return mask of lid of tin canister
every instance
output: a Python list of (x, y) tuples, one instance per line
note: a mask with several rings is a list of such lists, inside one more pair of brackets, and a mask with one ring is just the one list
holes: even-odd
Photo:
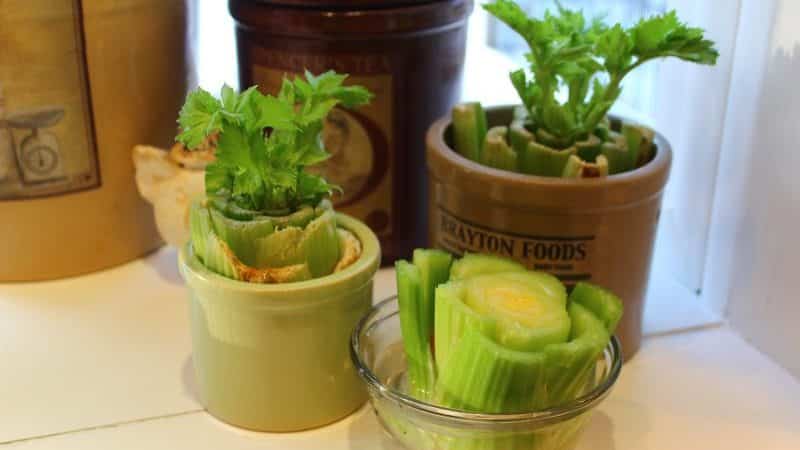
[(445, 0), (252, 0), (258, 3), (322, 9), (374, 9), (391, 8), (428, 3), (437, 3)]
[(251, 0), (257, 3), (262, 3), (274, 5), (290, 6), (325, 9), (372, 9), (395, 8), (403, 6), (411, 6), (426, 3), (437, 3), (445, 0), (347, 0)]
[(473, 0), (390, 0), (383, 1), (367, 0), (229, 0), (229, 10), (239, 26), (269, 34), (327, 38), (348, 36), (362, 38), (367, 35), (378, 35), (385, 37), (394, 34), (429, 32), (464, 25), (474, 6)]

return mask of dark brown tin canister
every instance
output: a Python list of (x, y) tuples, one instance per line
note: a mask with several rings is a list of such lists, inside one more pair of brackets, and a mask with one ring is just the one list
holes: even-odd
[[(568, 179), (543, 177), (514, 173), (483, 166), (463, 157), (451, 149), (449, 133), (451, 120), (448, 115), (432, 125), (427, 136), (427, 158), (431, 184), (429, 201), (431, 245), (459, 254), (466, 252), (492, 253), (516, 259), (533, 269), (551, 272), (569, 286), (584, 280), (606, 287), (621, 297), (626, 311), (617, 330), (627, 360), (636, 353), (641, 343), (644, 302), (663, 190), (668, 178), (672, 155), (670, 145), (662, 135), (656, 134), (657, 151), (653, 160), (634, 171), (598, 179)], [(489, 126), (511, 123), (512, 107), (500, 107), (487, 110)]]
[(305, 0), (229, 0), (230, 11), (237, 22), (237, 39), (241, 86), (258, 84), (264, 92), (277, 93), (283, 75), (301, 73), (306, 69), (318, 74), (329, 69), (350, 74), (349, 83), (364, 85), (376, 95), (372, 103), (356, 111), (335, 110), (326, 120), (323, 138), (333, 156), (319, 168), (331, 182), (342, 187), (345, 193), (334, 199), (337, 209), (365, 221), (380, 237), (385, 264), (409, 255), (414, 247), (425, 246), (427, 225), (426, 209), (427, 187), (424, 153), (424, 132), (434, 120), (447, 112), (459, 98), (465, 52), (467, 19), (473, 7), (472, 0), (415, 1), (411, 0), (368, 1), (364, 0), (323, 1)]

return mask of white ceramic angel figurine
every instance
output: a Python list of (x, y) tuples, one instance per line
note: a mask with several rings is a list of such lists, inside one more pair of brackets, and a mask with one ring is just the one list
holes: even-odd
[(181, 144), (177, 144), (169, 151), (154, 147), (140, 145), (133, 148), (133, 159), (136, 170), (136, 185), (143, 198), (153, 205), (157, 227), (163, 239), (172, 246), (178, 247), (189, 241), (189, 209), (192, 202), (204, 194), (204, 168), (214, 160), (214, 152), (216, 141), (215, 136), (195, 150), (188, 151)]

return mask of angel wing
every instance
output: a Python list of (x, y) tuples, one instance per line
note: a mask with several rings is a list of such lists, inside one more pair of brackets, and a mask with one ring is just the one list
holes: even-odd
[(167, 243), (177, 247), (186, 243), (189, 238), (189, 207), (194, 200), (202, 197), (205, 191), (204, 182), (204, 171), (183, 166), (170, 157), (170, 153), (163, 149), (147, 146), (136, 146), (133, 150), (133, 160), (136, 170), (136, 181), (137, 187), (143, 198), (153, 205), (157, 226), (160, 234)]

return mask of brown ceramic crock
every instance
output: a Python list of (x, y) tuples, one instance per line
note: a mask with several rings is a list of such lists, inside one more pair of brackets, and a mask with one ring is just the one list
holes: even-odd
[[(430, 186), (429, 204), (431, 245), (459, 254), (470, 252), (491, 253), (513, 258), (533, 269), (550, 272), (569, 285), (584, 280), (604, 286), (622, 297), (626, 311), (618, 330), (626, 359), (632, 357), (640, 347), (642, 331), (642, 313), (663, 189), (668, 177), (671, 161), (671, 147), (662, 135), (656, 134), (657, 151), (654, 159), (642, 167), (630, 172), (599, 179), (577, 180), (534, 176), (493, 169), (468, 160), (452, 150), (450, 143), (450, 116), (433, 123), (427, 134), (427, 158)], [(489, 126), (509, 124), (511, 120), (512, 107), (488, 109)]]
[(326, 120), (323, 138), (333, 156), (320, 168), (329, 181), (342, 187), (345, 194), (334, 199), (336, 209), (362, 220), (370, 226), (380, 239), (384, 264), (410, 255), (412, 249), (425, 244), (427, 224), (423, 206), (427, 196), (424, 163), (424, 135), (430, 123), (447, 112), (459, 98), (466, 41), (466, 20), (473, 7), (473, 0), (229, 0), (230, 11), (237, 22), (236, 28), (241, 87), (258, 84), (264, 92), (278, 92), (283, 74), (298, 74), (307, 69), (315, 73), (332, 70), (350, 75), (348, 82), (365, 86), (375, 94), (372, 103), (356, 111), (335, 111)]

